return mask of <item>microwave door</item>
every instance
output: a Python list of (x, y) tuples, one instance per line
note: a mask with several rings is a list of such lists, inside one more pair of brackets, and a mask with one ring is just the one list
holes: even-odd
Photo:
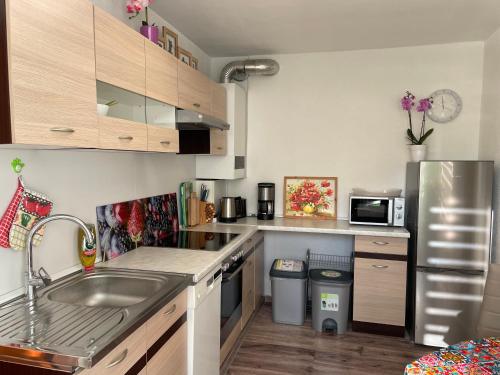
[(392, 217), (392, 212), (391, 208), (392, 204), (391, 199), (377, 198), (351, 197), (350, 224), (358, 224), (373, 225), (388, 226)]

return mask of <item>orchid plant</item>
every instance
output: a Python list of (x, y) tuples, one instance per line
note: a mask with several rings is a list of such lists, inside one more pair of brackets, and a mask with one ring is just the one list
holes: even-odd
[(407, 130), (407, 138), (411, 143), (413, 145), (422, 145), (432, 133), (433, 133), (434, 129), (425, 130), (426, 118), (427, 111), (429, 111), (432, 107), (433, 102), (433, 98), (431, 97), (420, 99), (415, 111), (423, 113), (422, 120), (418, 137), (414, 132), (412, 121), (412, 110), (415, 105), (415, 96), (411, 92), (407, 91), (401, 100), (401, 105), (403, 110), (408, 112), (409, 122), (409, 127)]
[(137, 17), (143, 9), (145, 12), (145, 20), (141, 22), (144, 26), (148, 26), (149, 24), (148, 13), (148, 8), (153, 2), (153, 0), (127, 0), (126, 4), (126, 8), (127, 12), (133, 14), (128, 18), (131, 19)]

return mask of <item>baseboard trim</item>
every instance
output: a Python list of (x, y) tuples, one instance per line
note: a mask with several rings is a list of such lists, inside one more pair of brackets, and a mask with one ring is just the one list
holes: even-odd
[(384, 324), (358, 321), (352, 321), (352, 331), (359, 332), (370, 333), (389, 336), (401, 337), (405, 337), (405, 326), (400, 326)]

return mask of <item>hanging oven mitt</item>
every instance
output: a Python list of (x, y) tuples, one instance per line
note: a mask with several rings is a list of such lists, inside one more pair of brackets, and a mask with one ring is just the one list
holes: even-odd
[[(9, 237), (10, 246), (16, 250), (24, 250), (28, 233), (36, 222), (40, 219), (47, 217), (51, 212), (53, 203), (44, 195), (27, 189), (22, 193), (22, 198), (16, 213), (14, 221), (10, 230)], [(40, 243), (44, 232), (44, 226), (35, 235), (33, 238), (33, 245), (37, 247)]]
[(19, 177), (17, 188), (12, 198), (3, 215), (0, 220), (0, 246), (6, 248), (10, 248), (9, 239), (9, 233), (22, 197), (24, 191), (24, 187)]

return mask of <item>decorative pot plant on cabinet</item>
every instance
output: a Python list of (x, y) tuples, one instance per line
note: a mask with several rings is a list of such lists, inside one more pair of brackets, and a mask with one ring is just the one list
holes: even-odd
[[(412, 161), (417, 162), (425, 159), (426, 155), (427, 147), (424, 143), (433, 132), (433, 128), (427, 130), (425, 129), (427, 112), (432, 108), (433, 101), (433, 97), (427, 97), (419, 100), (416, 111), (422, 113), (422, 120), (420, 129), (414, 129), (412, 121), (412, 110), (415, 105), (415, 97), (411, 92), (407, 91), (401, 100), (402, 109), (408, 113), (409, 125), (406, 135), (410, 143), (409, 147), (411, 159)], [(418, 134), (414, 132), (418, 130)]]
[(126, 4), (126, 8), (127, 12), (133, 14), (129, 19), (136, 18), (143, 10), (145, 15), (145, 20), (142, 21), (142, 25), (140, 28), (140, 33), (155, 44), (158, 44), (159, 38), (159, 28), (155, 24), (149, 25), (149, 21), (148, 8), (153, 2), (153, 0), (127, 0)]

